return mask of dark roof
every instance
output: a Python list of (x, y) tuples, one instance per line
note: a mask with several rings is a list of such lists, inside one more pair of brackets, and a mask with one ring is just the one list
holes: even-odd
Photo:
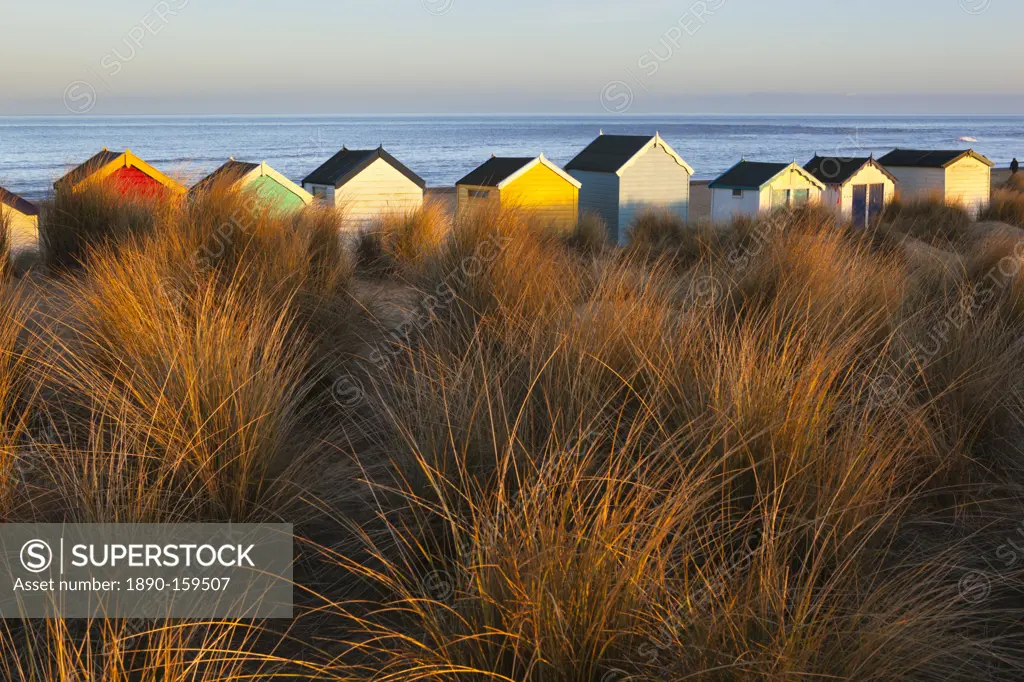
[(879, 159), (879, 163), (885, 166), (900, 167), (944, 168), (960, 158), (970, 154), (975, 156), (989, 165), (993, 165), (988, 159), (972, 150), (913, 150), (897, 148)]
[(62, 185), (76, 186), (100, 169), (114, 161), (120, 157), (122, 153), (109, 151), (105, 148), (66, 174), (55, 183), (54, 187), (57, 188)]
[(615, 173), (651, 141), (653, 136), (602, 135), (597, 138), (565, 166), (566, 170), (588, 171), (592, 172)]
[(741, 161), (709, 184), (709, 188), (734, 189), (758, 189), (792, 164), (785, 163), (776, 163)]
[(341, 187), (378, 159), (383, 159), (421, 188), (426, 187), (426, 182), (420, 177), (388, 153), (381, 147), (371, 150), (351, 150), (344, 148), (305, 178), (301, 184), (333, 185), (336, 189)]
[(537, 158), (519, 157), (493, 157), (457, 182), (457, 185), (496, 186), (528, 164), (534, 162)]
[(824, 184), (844, 184), (873, 159), (869, 157), (846, 158), (840, 157), (823, 157), (816, 155), (803, 168)]
[(235, 161), (233, 158), (202, 179), (188, 191), (192, 192), (203, 191), (211, 188), (220, 182), (229, 182), (233, 180), (237, 180), (256, 169), (261, 165), (256, 163)]
[(19, 196), (0, 187), (0, 203), (9, 207), (25, 215), (34, 216), (39, 215), (39, 210), (37, 206), (25, 200)]

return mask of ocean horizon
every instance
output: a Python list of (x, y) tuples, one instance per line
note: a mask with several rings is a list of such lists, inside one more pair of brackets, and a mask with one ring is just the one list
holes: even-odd
[(895, 148), (976, 149), (1001, 167), (1024, 155), (1024, 116), (798, 115), (723, 114), (719, 115), (526, 115), (522, 114), (438, 115), (199, 115), (70, 117), (66, 116), (0, 116), (0, 185), (33, 201), (48, 197), (55, 179), (102, 148), (131, 150), (162, 170), (192, 184), (231, 157), (247, 161), (265, 161), (297, 183), (344, 145), (351, 149), (383, 146), (428, 181), (429, 187), (449, 187), (492, 155), (532, 156), (541, 153), (563, 165), (602, 131), (617, 134), (661, 134), (695, 169), (695, 179), (712, 179), (742, 159), (805, 162), (815, 154), (845, 157), (881, 155)]

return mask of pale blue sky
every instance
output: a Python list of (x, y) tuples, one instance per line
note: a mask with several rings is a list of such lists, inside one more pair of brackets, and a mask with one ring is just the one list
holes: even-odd
[(1024, 2), (1018, 0), (676, 0), (283, 0), (2, 0), (4, 38), (0, 44), (0, 114), (59, 114), (81, 109), (93, 114), (152, 113), (367, 113), (600, 112), (627, 108), (630, 113), (737, 112), (1024, 113)]

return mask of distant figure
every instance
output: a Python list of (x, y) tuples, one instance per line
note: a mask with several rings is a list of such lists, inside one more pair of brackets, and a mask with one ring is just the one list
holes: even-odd
[(1015, 157), (1010, 164), (1011, 175), (1016, 175), (1019, 170), (1019, 162)]

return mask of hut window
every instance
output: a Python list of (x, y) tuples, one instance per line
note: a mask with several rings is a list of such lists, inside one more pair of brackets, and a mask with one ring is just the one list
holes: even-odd
[(743, 191), (739, 189), (733, 189), (732, 191), (732, 195), (734, 198), (738, 198), (742, 197)]
[(803, 206), (809, 203), (809, 189), (801, 189), (799, 190), (793, 190), (793, 204), (796, 206)]
[(320, 199), (326, 198), (326, 188), (322, 187), (313, 187), (312, 195), (316, 198), (322, 198)]
[(469, 197), (472, 198), (486, 199), (489, 197), (490, 191), (488, 190), (469, 190)]

